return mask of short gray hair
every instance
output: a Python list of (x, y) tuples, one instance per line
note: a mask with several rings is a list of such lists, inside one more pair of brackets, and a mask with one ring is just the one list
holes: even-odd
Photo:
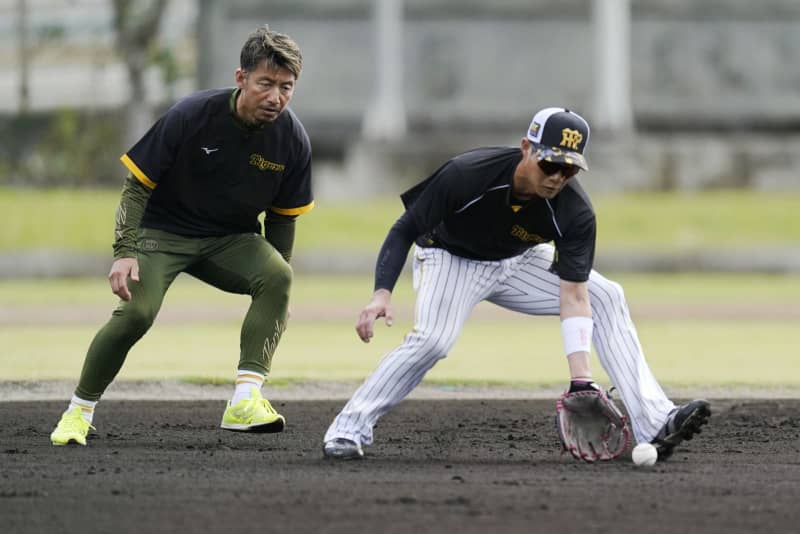
[(302, 69), (302, 57), (299, 47), (292, 38), (285, 34), (270, 30), (267, 24), (249, 35), (241, 50), (240, 59), (240, 67), (246, 71), (255, 70), (262, 61), (267, 61), (268, 66), (285, 68), (298, 78)]

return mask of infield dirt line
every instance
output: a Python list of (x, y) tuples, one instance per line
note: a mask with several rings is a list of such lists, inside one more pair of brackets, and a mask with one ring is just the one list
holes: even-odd
[[(226, 384), (193, 384), (177, 380), (159, 381), (120, 381), (113, 382), (102, 399), (107, 400), (229, 400), (233, 386)], [(409, 399), (551, 399), (555, 400), (562, 392), (563, 387), (534, 385), (470, 384), (444, 384), (423, 382), (410, 394)], [(664, 386), (665, 390), (670, 397), (678, 399), (700, 398), (719, 399), (800, 399), (800, 388), (738, 385), (701, 387), (695, 386)], [(361, 383), (360, 381), (299, 381), (284, 385), (269, 385), (264, 386), (265, 396), (274, 401), (325, 400), (347, 400)], [(59, 380), (38, 381), (0, 381), (0, 401), (37, 401), (70, 399), (75, 386), (75, 381)]]

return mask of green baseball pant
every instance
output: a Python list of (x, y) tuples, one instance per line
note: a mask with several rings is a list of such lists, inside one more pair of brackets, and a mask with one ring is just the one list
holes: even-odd
[(265, 375), (269, 374), (273, 354), (286, 325), (288, 302), (292, 277), (291, 267), (263, 236), (253, 233), (204, 238), (189, 238), (151, 229), (141, 229), (139, 235), (138, 247), (139, 281), (127, 280), (132, 297), (130, 301), (121, 301), (107, 324), (100, 329), (90, 345), (75, 394), (85, 400), (98, 400), (120, 370), (130, 349), (150, 328), (160, 308), (166, 291), (179, 273), (184, 272), (226, 292), (251, 295), (252, 300), (241, 329), (239, 370), (255, 371)]

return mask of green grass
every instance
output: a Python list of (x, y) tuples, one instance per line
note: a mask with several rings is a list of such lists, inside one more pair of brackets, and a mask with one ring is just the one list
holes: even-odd
[[(624, 285), (649, 362), (662, 383), (678, 385), (797, 385), (796, 311), (800, 296), (800, 277), (748, 275), (624, 275), (615, 278)], [(783, 247), (800, 247), (799, 193), (780, 194), (730, 191), (687, 194), (657, 193), (594, 196), (599, 222), (599, 250), (685, 251), (760, 245)], [(354, 319), (371, 294), (371, 279), (359, 276), (330, 278), (298, 275), (292, 297), (293, 319), (275, 358), (274, 378), (279, 385), (305, 379), (361, 379), (374, 368), (381, 355), (398, 345), (411, 325), (414, 296), (404, 275), (395, 293), (396, 325), (390, 329), (381, 325), (372, 344), (362, 344), (353, 333)], [(77, 379), (86, 347), (116, 302), (104, 279), (47, 281), (33, 280), (0, 281), (0, 317), (29, 317), (28, 321), (0, 321), (0, 376), (4, 380)], [(203, 383), (227, 382), (234, 371), (237, 359), (240, 318), (247, 306), (247, 297), (228, 295), (182, 276), (166, 296), (163, 317), (132, 351), (119, 378), (128, 380), (178, 378)], [(504, 383), (561, 384), (567, 373), (556, 319), (496, 314), (471, 320), (449, 357), (438, 364), (427, 378), (438, 383)], [(5, 219), (0, 234), (0, 252), (45, 248), (109, 254), (114, 212), (120, 192), (99, 190), (27, 190), (0, 188), (0, 207)], [(298, 223), (296, 255), (314, 251), (375, 253), (401, 208), (396, 197), (348, 203), (322, 202)], [(713, 315), (699, 318), (691, 314), (693, 308), (740, 309), (729, 321)], [(181, 321), (182, 315), (213, 310), (222, 318)], [(762, 320), (762, 311), (787, 310), (788, 318), (784, 320)], [(73, 325), (51, 320), (39, 327), (35, 321), (50, 314), (71, 318)], [(671, 307), (672, 314), (657, 320), (640, 311)]]
[[(598, 216), (598, 250), (696, 250), (760, 245), (797, 247), (800, 243), (800, 220), (795, 211), (800, 202), (800, 192), (790, 192), (779, 194), (748, 191), (715, 191), (692, 193), (647, 193), (594, 195), (593, 200)], [(0, 187), (0, 209), (4, 216), (4, 224), (0, 232), (0, 251), (51, 248), (110, 254), (114, 214), (120, 192), (116, 190), (31, 190)], [(296, 250), (300, 253), (315, 250), (376, 252), (390, 227), (402, 210), (399, 198), (353, 200), (349, 203), (320, 201), (315, 209), (299, 219)]]
[(594, 197), (593, 201), (598, 217), (598, 249), (608, 246), (618, 248), (702, 250), (706, 248), (732, 248), (762, 245), (775, 246), (786, 244), (796, 247), (800, 245), (800, 219), (797, 215), (797, 207), (800, 202), (800, 192), (773, 193), (737, 190), (687, 193), (642, 193)]
[(113, 239), (114, 216), (120, 191), (99, 190), (47, 189), (20, 189), (4, 187), (0, 189), (0, 210), (4, 215), (4, 223), (0, 233), (0, 251), (45, 248), (62, 249), (111, 254), (111, 243)]
[[(733, 384), (800, 387), (796, 349), (797, 303), (800, 298), (800, 276), (715, 275), (691, 275), (627, 275), (614, 278), (623, 283), (649, 363), (662, 384), (680, 386), (721, 386)], [(354, 319), (371, 294), (370, 277), (323, 277), (298, 275), (292, 297), (293, 316), (275, 358), (273, 377), (280, 386), (300, 380), (360, 380), (373, 370), (381, 356), (398, 345), (411, 326), (413, 296), (407, 276), (402, 278), (395, 293), (396, 323), (390, 329), (380, 322), (372, 343), (360, 343), (353, 330)], [(0, 317), (29, 317), (26, 321), (0, 323), (0, 376), (5, 380), (77, 379), (87, 346), (115, 303), (104, 279), (48, 281), (24, 280), (0, 282)], [(183, 379), (198, 383), (226, 383), (234, 373), (238, 357), (240, 318), (247, 306), (247, 297), (226, 294), (182, 276), (168, 293), (161, 316), (149, 333), (131, 352), (119, 378), (128, 380)], [(482, 303), (449, 356), (438, 364), (426, 378), (437, 383), (562, 385), (567, 372), (557, 318), (532, 318), (516, 314), (478, 313), (495, 307)], [(711, 304), (721, 310), (745, 310), (729, 320), (713, 315), (682, 319), (654, 317), (644, 310), (666, 306), (688, 312)], [(213, 320), (180, 321), (180, 314), (209, 310), (223, 317)], [(54, 312), (74, 320), (74, 325), (52, 321), (38, 327), (35, 322)], [(786, 319), (764, 320), (763, 311), (790, 310)], [(596, 375), (608, 383), (595, 361)], [(87, 311), (93, 319), (79, 319)]]
[[(639, 322), (638, 329), (650, 366), (663, 384), (689, 386), (741, 384), (765, 386), (800, 386), (800, 376), (791, 371), (797, 366), (795, 348), (790, 342), (797, 327), (793, 321), (695, 321)], [(429, 373), (428, 378), (440, 382), (503, 383), (549, 385), (563, 383), (567, 372), (557, 321), (553, 318), (537, 318), (526, 322), (473, 322), (468, 324), (452, 352)], [(408, 320), (398, 320), (392, 328), (378, 325), (376, 337), (370, 344), (360, 343), (353, 330), (352, 321), (293, 322), (286, 333), (274, 361), (273, 376), (281, 385), (300, 380), (360, 380), (373, 370), (381, 356), (399, 344), (411, 325)], [(239, 323), (232, 322), (179, 325), (157, 324), (130, 353), (119, 379), (136, 380), (165, 379), (189, 379), (195, 382), (223, 383), (234, 375), (237, 359)], [(95, 325), (0, 328), (0, 343), (5, 349), (0, 369), (4, 380), (78, 379), (86, 347), (97, 329)], [(595, 376), (608, 383), (595, 360)]]

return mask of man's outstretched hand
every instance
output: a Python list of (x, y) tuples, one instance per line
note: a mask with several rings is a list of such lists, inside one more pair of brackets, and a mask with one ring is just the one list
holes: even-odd
[(377, 289), (373, 295), (372, 299), (366, 307), (361, 311), (356, 324), (356, 330), (361, 340), (366, 343), (370, 341), (374, 334), (374, 324), (377, 319), (381, 317), (385, 317), (386, 326), (392, 326), (393, 322), (393, 310), (390, 303), (391, 297), (391, 292), (385, 289)]

